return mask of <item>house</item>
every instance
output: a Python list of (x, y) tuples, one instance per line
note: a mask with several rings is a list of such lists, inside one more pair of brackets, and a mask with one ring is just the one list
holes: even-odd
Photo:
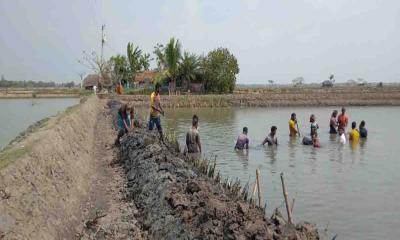
[(100, 83), (100, 79), (99, 75), (95, 74), (91, 74), (87, 76), (86, 76), (84, 80), (83, 81), (83, 88), (85, 88), (87, 90), (92, 90), (94, 85), (95, 86), (98, 88), (99, 88)]
[(136, 86), (151, 85), (152, 85), (155, 78), (158, 73), (157, 71), (145, 71), (137, 73), (136, 73), (134, 78), (134, 82)]

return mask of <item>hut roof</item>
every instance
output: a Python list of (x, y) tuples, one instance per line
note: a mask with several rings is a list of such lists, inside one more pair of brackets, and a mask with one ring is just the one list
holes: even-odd
[(86, 76), (83, 82), (83, 86), (86, 87), (98, 86), (99, 84), (99, 75), (95, 74), (91, 74), (87, 76)]
[(143, 82), (147, 79), (149, 79), (151, 81), (154, 79), (157, 74), (157, 71), (142, 71), (144, 72), (140, 72), (135, 74), (135, 78), (134, 80), (135, 82), (139, 82), (139, 83)]

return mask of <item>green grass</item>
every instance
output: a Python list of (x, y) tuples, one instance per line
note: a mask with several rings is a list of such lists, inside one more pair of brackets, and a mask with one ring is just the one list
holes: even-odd
[(32, 147), (30, 146), (25, 146), (23, 147), (13, 148), (9, 148), (4, 150), (1, 152), (0, 153), (0, 170), (4, 168), (14, 161), (15, 160), (22, 157), (27, 153), (31, 151)]

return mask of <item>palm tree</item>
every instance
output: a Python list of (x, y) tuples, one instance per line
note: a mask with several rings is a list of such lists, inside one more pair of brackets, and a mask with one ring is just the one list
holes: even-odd
[(167, 69), (167, 75), (171, 80), (173, 84), (174, 86), (175, 84), (179, 74), (179, 62), (181, 58), (181, 45), (179, 41), (179, 40), (174, 41), (176, 40), (172, 37), (169, 42), (166, 46), (164, 52), (165, 61)]
[(133, 43), (128, 43), (127, 48), (127, 54), (129, 65), (130, 74), (130, 78), (133, 79), (136, 73), (141, 70), (141, 64), (140, 59), (142, 55), (142, 54), (141, 50), (136, 46), (134, 49)]
[(192, 54), (188, 52), (185, 51), (180, 64), (179, 68), (179, 72), (180, 78), (187, 81), (187, 89), (191, 88), (190, 87), (190, 83), (196, 79), (196, 75), (200, 72), (200, 63), (199, 58), (196, 54)]

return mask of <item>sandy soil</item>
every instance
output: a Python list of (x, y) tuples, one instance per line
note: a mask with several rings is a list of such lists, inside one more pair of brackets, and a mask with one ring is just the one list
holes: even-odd
[(115, 156), (112, 145), (115, 134), (111, 126), (111, 119), (108, 115), (104, 103), (95, 97), (92, 97), (77, 107), (72, 108), (52, 119), (44, 126), (7, 149), (0, 160), (0, 239), (126, 239), (130, 236), (137, 236), (137, 240), (142, 236), (132, 215), (135, 211), (134, 205), (124, 202), (124, 173), (121, 169), (111, 164)]

